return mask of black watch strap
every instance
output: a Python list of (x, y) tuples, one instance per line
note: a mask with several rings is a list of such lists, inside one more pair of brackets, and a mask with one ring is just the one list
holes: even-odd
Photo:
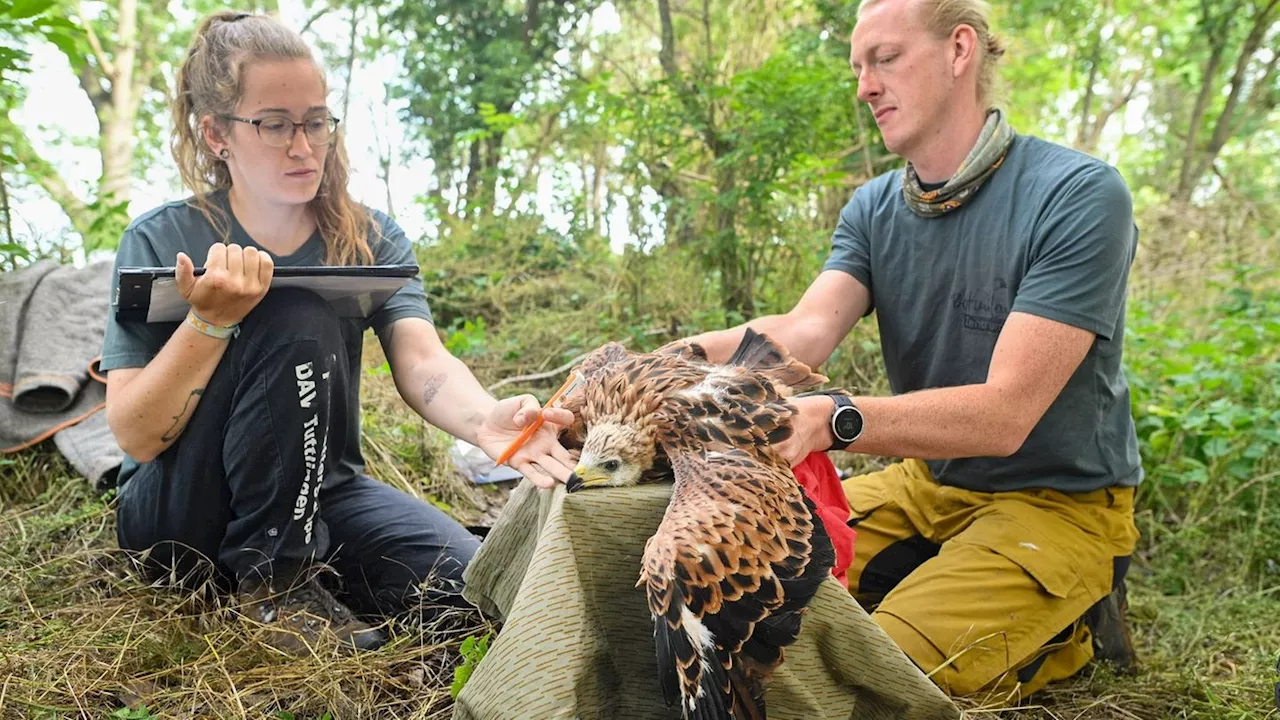
[[(856, 407), (849, 396), (841, 394), (831, 394), (835, 404), (829, 423), (832, 433), (833, 443), (829, 450), (844, 450), (862, 434), (863, 420), (861, 413)], [(847, 431), (842, 433), (842, 427)]]

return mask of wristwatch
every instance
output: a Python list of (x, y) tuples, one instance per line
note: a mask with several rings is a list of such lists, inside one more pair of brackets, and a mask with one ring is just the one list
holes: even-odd
[(859, 409), (853, 403), (850, 397), (834, 393), (832, 397), (836, 404), (830, 419), (830, 425), (834, 440), (830, 450), (843, 450), (859, 438), (863, 431), (864, 425), (864, 417)]

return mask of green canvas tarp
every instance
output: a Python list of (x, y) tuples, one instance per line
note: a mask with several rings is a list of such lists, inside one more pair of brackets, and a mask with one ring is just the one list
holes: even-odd
[[(593, 490), (568, 495), (561, 485), (553, 491), (540, 491), (524, 480), (467, 570), (465, 597), (486, 613), (503, 621), (503, 628), (457, 699), (454, 720), (537, 719), (638, 720), (679, 718), (678, 710), (667, 708), (658, 685), (652, 623), (642, 591), (635, 587), (644, 544), (658, 526), (671, 494), (670, 484)], [(805, 616), (802, 633), (767, 690), (767, 710), (770, 720), (928, 720), (958, 718), (961, 714), (951, 701), (902, 653), (834, 578), (827, 578)]]

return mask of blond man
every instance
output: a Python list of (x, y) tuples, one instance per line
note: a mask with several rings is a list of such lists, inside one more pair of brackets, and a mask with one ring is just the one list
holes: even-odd
[[(825, 268), (790, 312), (749, 322), (784, 343), (804, 362), (820, 366), (863, 316), (876, 311), (891, 397), (801, 397), (797, 433), (783, 449), (795, 463), (812, 452), (834, 449), (905, 459), (883, 470), (843, 482), (857, 541), (848, 587), (911, 659), (954, 696), (993, 691), (1022, 696), (1075, 673), (1097, 654), (1128, 668), (1133, 658), (1124, 618), (1123, 575), (1138, 536), (1133, 520), (1133, 497), (1142, 472), (1121, 361), (1127, 279), (1137, 240), (1129, 191), (1115, 168), (1083, 154), (1013, 131), (991, 97), (1001, 45), (989, 28), (987, 6), (979, 0), (870, 0), (862, 4), (851, 40), (851, 67), (858, 80), (858, 98), (870, 107), (887, 148), (907, 164), (859, 187), (841, 214)], [(741, 327), (699, 336), (714, 360), (727, 357), (741, 337)]]

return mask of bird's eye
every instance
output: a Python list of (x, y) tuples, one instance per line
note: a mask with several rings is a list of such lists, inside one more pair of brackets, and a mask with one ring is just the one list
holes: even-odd
[(607, 472), (611, 473), (617, 471), (620, 466), (619, 460), (609, 460), (602, 464), (602, 468)]

